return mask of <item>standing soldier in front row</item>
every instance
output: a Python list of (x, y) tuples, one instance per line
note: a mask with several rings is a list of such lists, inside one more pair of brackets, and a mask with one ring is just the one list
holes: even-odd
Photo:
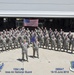
[(13, 38), (11, 34), (8, 39), (8, 49), (10, 49), (10, 46), (12, 50), (12, 40)]
[(66, 50), (68, 53), (69, 45), (70, 40), (67, 35), (65, 39), (64, 42), (65, 40), (64, 47), (64, 52)]
[(74, 38), (72, 34), (71, 43), (72, 47), (71, 50), (71, 54), (73, 52), (74, 48)]
[(24, 62), (24, 53), (26, 55), (26, 59), (28, 62), (28, 42), (27, 44), (26, 39), (23, 43), (21, 40), (20, 44), (22, 49), (22, 59)]
[(14, 48), (16, 48), (16, 45), (18, 49), (18, 40), (17, 35), (16, 33), (13, 37)]
[(50, 39), (48, 34), (46, 32), (45, 38), (46, 36), (45, 44), (46, 48), (50, 49), (49, 48), (49, 43)]
[(56, 45), (56, 39), (54, 35), (55, 34), (52, 34), (51, 39), (51, 49), (55, 48), (54, 49), (55, 51)]
[(62, 43), (63, 41), (60, 34), (57, 39), (57, 51), (59, 48), (61, 52)]
[(69, 51), (71, 46), (71, 41), (72, 35), (70, 30), (68, 34), (69, 35), (67, 35), (70, 40), (69, 45)]
[(65, 47), (65, 44), (66, 34), (63, 33), (62, 36), (63, 42), (62, 47), (64, 52)]
[(6, 43), (6, 39), (5, 35), (3, 35), (2, 42), (2, 50), (5, 50), (3, 49), (4, 47), (6, 51), (7, 49), (6, 48), (7, 44)]
[(37, 56), (39, 59), (39, 43), (37, 39), (35, 40), (37, 41), (33, 42), (33, 57), (35, 57), (35, 52), (37, 52)]

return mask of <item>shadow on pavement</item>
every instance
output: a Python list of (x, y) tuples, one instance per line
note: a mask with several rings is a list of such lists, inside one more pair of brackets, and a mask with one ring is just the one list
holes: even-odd
[(22, 59), (18, 58), (20, 59), (16, 59), (21, 62), (27, 61), (28, 60)]
[(38, 58), (35, 56), (28, 56), (32, 58)]

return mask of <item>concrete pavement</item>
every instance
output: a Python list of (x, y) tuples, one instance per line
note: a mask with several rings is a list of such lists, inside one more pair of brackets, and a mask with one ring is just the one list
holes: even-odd
[[(1, 70), (0, 75), (74, 75), (74, 72), (71, 72), (70, 69), (71, 64), (69, 63), (72, 61), (74, 61), (74, 54), (70, 54), (70, 50), (69, 53), (60, 51), (57, 51), (45, 49), (40, 48), (39, 51), (39, 60), (38, 58), (34, 58), (32, 57), (33, 53), (32, 47), (30, 47), (29, 49), (28, 47), (28, 52), (29, 62), (25, 61), (24, 62), (22, 61), (21, 60), (22, 57), (21, 48), (17, 49), (15, 49), (7, 51), (0, 52), (0, 66), (3, 62), (4, 64), (4, 65), (2, 69)], [(63, 69), (61, 70), (57, 70), (57, 68)], [(62, 73), (58, 73), (58, 72), (62, 72)], [(66, 73), (63, 73), (64, 71)]]

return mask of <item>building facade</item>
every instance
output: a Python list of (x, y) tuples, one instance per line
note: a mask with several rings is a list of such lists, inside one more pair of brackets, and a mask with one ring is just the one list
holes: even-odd
[(57, 26), (60, 28), (66, 29), (68, 27), (72, 29), (74, 28), (73, 25), (74, 27), (73, 23), (74, 25), (74, 8), (73, 10), (74, 6), (74, 1), (72, 0), (21, 0), (23, 1), (19, 0), (0, 0), (0, 23), (1, 27), (0, 31), (1, 30), (8, 28), (9, 29), (13, 27), (14, 28), (16, 28), (17, 25), (15, 24), (22, 24), (20, 20), (20, 23), (18, 20), (17, 22), (19, 23), (16, 23), (17, 18), (23, 18), (21, 19), (26, 18), (39, 18), (40, 21), (38, 22), (42, 22), (44, 25), (42, 26), (47, 26), (47, 28), (49, 27), (53, 28), (54, 26), (54, 29), (58, 27)]

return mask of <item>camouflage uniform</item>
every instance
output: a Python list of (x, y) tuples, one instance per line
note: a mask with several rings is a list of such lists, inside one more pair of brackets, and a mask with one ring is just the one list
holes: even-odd
[(22, 60), (24, 60), (24, 54), (26, 55), (26, 59), (28, 62), (28, 47), (27, 49), (28, 43), (24, 42), (26, 43), (22, 42), (21, 42), (22, 54)]
[(62, 43), (63, 41), (61, 37), (61, 35), (59, 35), (59, 37), (57, 39), (57, 50), (60, 49), (61, 50)]
[(33, 43), (33, 57), (35, 57), (35, 52), (37, 52), (37, 56), (39, 59), (39, 43), (36, 39), (36, 42)]
[(64, 47), (64, 52), (66, 49), (67, 53), (69, 48), (69, 43), (70, 41), (68, 37), (66, 35)]
[(74, 39), (72, 35), (71, 41), (72, 49), (71, 47), (71, 52), (73, 52), (74, 50)]
[(56, 39), (54, 35), (52, 35), (51, 40), (51, 48), (52, 50), (53, 46), (55, 51), (56, 43)]

